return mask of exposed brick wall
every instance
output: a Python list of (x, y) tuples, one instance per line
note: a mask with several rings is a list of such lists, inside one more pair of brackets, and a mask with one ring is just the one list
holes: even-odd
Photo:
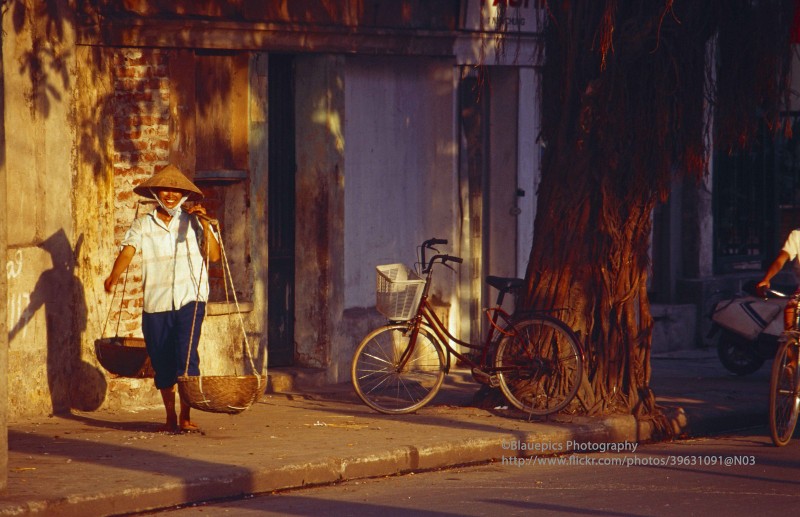
[[(168, 77), (168, 54), (157, 50), (127, 49), (119, 51), (112, 63), (115, 89), (114, 104), (114, 184), (116, 194), (115, 207), (115, 241), (119, 243), (136, 215), (141, 215), (153, 209), (153, 204), (141, 202), (145, 200), (133, 192), (133, 188), (167, 164), (169, 160), (169, 105), (170, 85)], [(109, 321), (107, 334), (114, 330), (120, 316), (118, 310), (125, 284), (125, 290), (119, 329), (119, 335), (141, 335), (140, 318), (143, 302), (141, 284), (141, 265), (138, 253), (128, 271), (127, 283), (120, 282)]]

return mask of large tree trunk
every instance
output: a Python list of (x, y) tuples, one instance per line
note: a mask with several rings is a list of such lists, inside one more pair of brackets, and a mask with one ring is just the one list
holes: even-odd
[(581, 412), (592, 414), (631, 410), (642, 400), (653, 403), (648, 388), (650, 375), (649, 364), (652, 324), (646, 290), (650, 217), (654, 202), (648, 199), (621, 201), (619, 192), (620, 185), (610, 180), (591, 177), (584, 159), (576, 163), (567, 158), (561, 171), (577, 171), (558, 177), (554, 174), (544, 178), (539, 193), (540, 210), (537, 215), (535, 234), (527, 275), (529, 289), (528, 306), (557, 309), (556, 315), (567, 322), (579, 335), (586, 348), (586, 375), (578, 396)]
[[(764, 27), (751, 26), (754, 20), (785, 19), (792, 5), (778, 0), (754, 7), (751, 2), (735, 0), (724, 2), (689, 0), (610, 0), (577, 2), (547, 1), (542, 103), (542, 141), (545, 146), (533, 245), (526, 277), (528, 289), (522, 303), (525, 308), (552, 309), (578, 333), (586, 351), (585, 379), (571, 410), (589, 414), (632, 412), (642, 417), (659, 417), (649, 385), (652, 324), (646, 287), (652, 209), (666, 198), (674, 175), (701, 178), (707, 166), (704, 94), (708, 92), (707, 42), (717, 32), (735, 34), (735, 38), (720, 37), (720, 43), (765, 35)], [(740, 120), (733, 116), (723, 126), (751, 127), (754, 111), (739, 107)], [(773, 100), (780, 87), (774, 65), (764, 78)], [(775, 52), (788, 52), (788, 30), (780, 39), (769, 33)], [(774, 18), (755, 16), (752, 9), (769, 7)], [(764, 86), (751, 76), (746, 91), (752, 92)], [(735, 91), (725, 96), (738, 102), (747, 96)], [(752, 107), (768, 99), (751, 94)]]

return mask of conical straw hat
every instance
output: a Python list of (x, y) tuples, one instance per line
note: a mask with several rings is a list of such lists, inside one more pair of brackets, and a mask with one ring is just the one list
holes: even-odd
[(162, 170), (149, 178), (137, 186), (133, 189), (135, 193), (148, 198), (153, 198), (150, 189), (155, 191), (161, 188), (169, 188), (184, 191), (190, 199), (199, 199), (203, 197), (203, 192), (175, 166), (170, 164)]

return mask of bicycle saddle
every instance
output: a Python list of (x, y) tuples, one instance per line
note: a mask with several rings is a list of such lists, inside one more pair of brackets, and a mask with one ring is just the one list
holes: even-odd
[(503, 292), (513, 292), (520, 289), (523, 286), (524, 280), (520, 278), (503, 277), (495, 276), (487, 276), (486, 279), (487, 284)]

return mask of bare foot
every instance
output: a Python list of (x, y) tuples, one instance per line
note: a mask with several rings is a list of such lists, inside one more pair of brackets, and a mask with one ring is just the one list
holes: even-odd
[(157, 428), (156, 432), (161, 433), (170, 433), (174, 434), (179, 432), (179, 427), (178, 429), (177, 423), (171, 423), (169, 422)]
[(200, 427), (196, 424), (190, 420), (181, 420), (180, 428), (181, 432), (200, 432)]

